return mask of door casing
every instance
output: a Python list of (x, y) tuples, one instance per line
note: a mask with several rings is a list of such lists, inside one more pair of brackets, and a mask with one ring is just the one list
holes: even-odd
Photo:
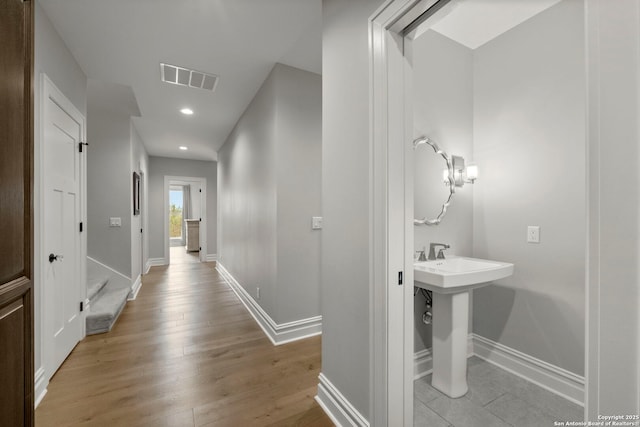
[[(35, 162), (37, 166), (34, 172), (35, 196), (34, 200), (35, 254), (35, 295), (37, 312), (36, 317), (36, 362), (40, 360), (40, 366), (36, 366), (35, 381), (35, 397), (37, 406), (45, 395), (49, 381), (57, 369), (54, 365), (54, 347), (52, 337), (48, 336), (47, 327), (51, 322), (52, 311), (48, 309), (53, 302), (47, 299), (47, 293), (44, 287), (44, 273), (48, 259), (48, 254), (43, 244), (44, 222), (44, 153), (44, 141), (46, 100), (52, 99), (81, 125), (82, 140), (86, 143), (86, 122), (84, 116), (56, 86), (44, 72), (39, 76), (40, 82), (39, 105), (37, 130), (38, 134), (35, 146)], [(89, 147), (85, 147), (80, 157), (80, 215), (84, 230), (80, 235), (80, 287), (80, 292), (77, 297), (78, 305), (82, 300), (87, 306), (86, 293), (86, 269), (87, 241), (86, 197), (86, 154)], [(81, 339), (86, 335), (86, 312), (80, 312), (82, 326)]]

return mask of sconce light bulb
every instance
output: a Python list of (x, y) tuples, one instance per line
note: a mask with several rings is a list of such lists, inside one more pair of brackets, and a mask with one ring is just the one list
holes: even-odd
[(478, 167), (475, 163), (471, 163), (467, 165), (466, 170), (467, 180), (473, 183), (478, 177)]

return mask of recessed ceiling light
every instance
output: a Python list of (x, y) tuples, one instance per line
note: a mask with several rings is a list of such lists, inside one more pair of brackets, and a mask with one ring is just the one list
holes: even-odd
[(184, 108), (180, 110), (181, 113), (185, 115), (193, 115), (194, 113), (194, 111), (192, 109), (188, 108)]
[(184, 146), (179, 146), (179, 149), (184, 151), (189, 149), (187, 148), (189, 147)]

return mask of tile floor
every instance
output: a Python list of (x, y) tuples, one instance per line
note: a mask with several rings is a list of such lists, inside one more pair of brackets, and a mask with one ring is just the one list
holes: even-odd
[(414, 427), (445, 427), (540, 427), (553, 426), (555, 421), (583, 421), (583, 408), (578, 405), (474, 356), (468, 359), (468, 378), (469, 391), (464, 397), (456, 399), (449, 398), (430, 386), (431, 374), (414, 382)]

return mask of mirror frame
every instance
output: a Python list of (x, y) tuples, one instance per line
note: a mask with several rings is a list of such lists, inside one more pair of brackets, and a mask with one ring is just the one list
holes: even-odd
[(440, 213), (436, 218), (432, 219), (425, 217), (421, 219), (414, 219), (414, 225), (423, 225), (434, 226), (439, 224), (446, 213), (455, 192), (456, 185), (454, 175), (454, 168), (453, 159), (442, 150), (438, 146), (436, 143), (426, 136), (422, 136), (413, 141), (413, 147), (414, 151), (419, 146), (423, 144), (427, 144), (433, 149), (435, 153), (440, 155), (446, 162), (448, 173), (448, 179), (446, 183), (449, 189), (449, 194), (446, 200), (443, 204)]

